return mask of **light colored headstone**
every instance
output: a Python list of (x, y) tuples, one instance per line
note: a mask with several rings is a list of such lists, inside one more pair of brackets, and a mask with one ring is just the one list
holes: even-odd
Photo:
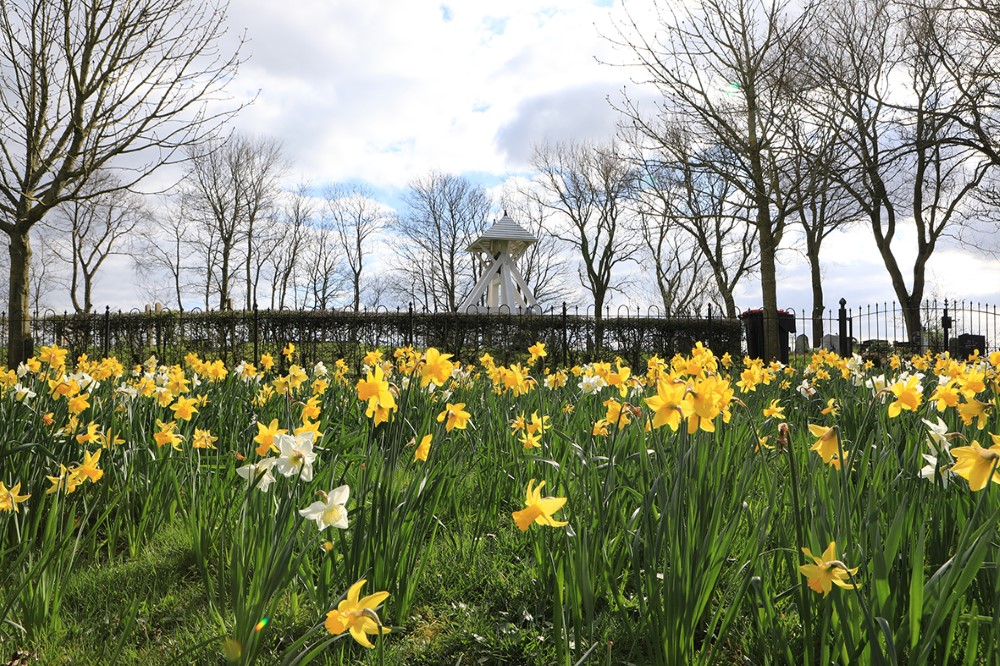
[(823, 336), (822, 341), (821, 347), (826, 350), (839, 351), (839, 335), (834, 335), (828, 334)]
[(795, 338), (794, 353), (797, 354), (807, 354), (810, 350), (809, 340), (808, 336), (804, 334), (800, 334)]

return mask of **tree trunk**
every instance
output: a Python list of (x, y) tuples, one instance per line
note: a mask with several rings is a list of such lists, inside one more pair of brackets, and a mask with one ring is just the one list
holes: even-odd
[(20, 363), (33, 356), (33, 340), (31, 336), (30, 325), (31, 320), (30, 309), (29, 277), (31, 254), (29, 231), (16, 229), (10, 236), (10, 244), (9, 248), (10, 260), (9, 293), (8, 297), (9, 317), (7, 361), (8, 368), (16, 369)]
[(814, 249), (807, 249), (808, 258), (810, 265), (810, 269), (812, 285), (812, 329), (813, 347), (818, 348), (821, 346), (824, 333), (823, 316), (824, 310), (824, 297), (821, 276), (818, 248)]
[(765, 223), (758, 221), (759, 233), (761, 284), (764, 313), (764, 352), (765, 360), (777, 360), (779, 351), (777, 286), (776, 279), (776, 249), (770, 222)]
[(360, 273), (355, 273), (354, 277), (353, 302), (354, 312), (357, 313), (360, 311)]
[(229, 309), (228, 304), (229, 294), (228, 290), (229, 282), (229, 260), (228, 251), (223, 253), (219, 288), (220, 300), (220, 311), (225, 311)]
[(594, 346), (594, 352), (600, 352), (603, 348), (604, 314), (603, 310), (606, 294), (604, 289), (597, 289), (594, 293), (595, 306)]
[(82, 313), (86, 313), (88, 314), (92, 312), (92, 291), (94, 279), (94, 275), (84, 272), (83, 277), (84, 301), (84, 308)]

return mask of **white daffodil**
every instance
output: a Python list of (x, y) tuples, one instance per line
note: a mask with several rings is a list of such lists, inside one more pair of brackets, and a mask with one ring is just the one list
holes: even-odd
[(800, 385), (798, 385), (797, 390), (802, 396), (808, 399), (812, 397), (816, 392), (808, 380), (807, 379), (802, 381)]
[(948, 438), (947, 437), (947, 426), (939, 416), (936, 424), (926, 419), (921, 419), (928, 429), (928, 445), (935, 451), (943, 451), (947, 449)]
[(13, 395), (15, 400), (27, 404), (28, 400), (35, 398), (37, 394), (35, 392), (19, 383), (16, 383), (12, 390)]
[(581, 390), (584, 394), (591, 394), (596, 393), (606, 386), (607, 386), (607, 382), (599, 376), (595, 375), (583, 376), (578, 385)]
[(322, 361), (317, 361), (313, 369), (313, 373), (315, 377), (326, 377), (328, 374), (328, 370), (325, 365)]
[(135, 399), (138, 395), (138, 392), (136, 388), (124, 382), (118, 386), (116, 390), (117, 394), (121, 395), (130, 401)]
[(268, 492), (269, 485), (276, 480), (272, 472), (273, 467), (278, 460), (277, 458), (265, 458), (255, 463), (251, 463), (241, 467), (236, 470), (237, 474), (252, 483), (257, 483), (256, 487), (263, 492)]
[(287, 477), (300, 475), (302, 481), (307, 482), (312, 480), (312, 465), (316, 457), (313, 447), (315, 432), (307, 431), (298, 435), (278, 434), (274, 436), (274, 443), (279, 449), (279, 457), (275, 465), (278, 472)]
[(348, 526), (348, 514), (345, 506), (349, 496), (349, 488), (346, 484), (325, 493), (320, 493), (324, 500), (314, 502), (304, 509), (299, 510), (300, 515), (308, 519), (316, 521), (319, 531), (328, 527), (334, 527), (345, 530)]
[(865, 380), (865, 386), (870, 388), (873, 398), (886, 388), (886, 379), (884, 374)]

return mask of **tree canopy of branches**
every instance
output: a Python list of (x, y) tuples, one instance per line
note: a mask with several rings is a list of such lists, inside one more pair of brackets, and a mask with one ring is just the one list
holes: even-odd
[[(847, 163), (840, 171), (840, 182), (867, 220), (898, 299), (909, 336), (913, 339), (921, 332), (920, 305), (925, 293), (927, 264), (943, 236), (964, 221), (974, 194), (989, 173), (1000, 165), (996, 132), (998, 125), (997, 86), (1000, 81), (1000, 46), (980, 38), (970, 27), (970, 15), (953, 3), (913, 3), (896, 0), (852, 0), (827, 7), (820, 39), (809, 60), (826, 86), (817, 103), (829, 107), (829, 114), (843, 120), (842, 142), (849, 154)], [(908, 283), (898, 241), (901, 230), (913, 224), (916, 251)]]
[[(114, 183), (106, 182), (116, 176), (100, 173), (90, 180), (84, 191), (84, 197), (64, 203), (50, 219), (51, 247), (60, 261), (69, 266), (69, 295), (76, 313), (90, 313), (93, 308), (93, 288), (99, 271), (110, 256), (129, 254), (133, 240), (133, 232), (138, 232), (140, 225), (150, 219), (142, 195), (115, 188)], [(91, 188), (100, 193), (92, 197), (85, 195)]]
[(224, 141), (201, 144), (190, 149), (185, 191), (185, 206), (204, 233), (206, 258), (206, 295), (214, 288), (219, 309), (230, 307), (235, 288), (235, 279), (240, 266), (244, 269), (243, 295), (246, 308), (253, 309), (261, 265), (257, 258), (257, 244), (261, 241), (260, 223), (275, 212), (279, 191), (278, 180), (285, 168), (281, 144), (273, 139), (238, 136)]
[(392, 226), (399, 239), (399, 289), (418, 306), (454, 312), (464, 296), (475, 283), (473, 259), (467, 248), (485, 229), (491, 203), (484, 189), (463, 177), (433, 172), (411, 182), (403, 198), (404, 206)]
[(629, 202), (637, 187), (637, 174), (616, 141), (605, 144), (580, 143), (539, 145), (535, 149), (533, 163), (538, 172), (539, 202), (554, 213), (549, 232), (575, 251), (581, 280), (592, 296), (594, 306), (596, 345), (600, 349), (602, 333), (601, 322), (612, 285), (615, 268), (626, 262), (633, 261), (641, 245), (627, 229), (630, 210)]
[(332, 228), (338, 240), (353, 294), (352, 304), (355, 312), (360, 310), (362, 287), (362, 274), (365, 267), (365, 260), (370, 251), (370, 241), (387, 225), (389, 216), (384, 207), (374, 199), (374, 194), (370, 188), (359, 186), (330, 188), (326, 193), (327, 210)]
[[(629, 18), (619, 25), (616, 41), (626, 48), (645, 83), (657, 89), (659, 98), (654, 112), (627, 98), (622, 109), (635, 131), (646, 139), (648, 149), (673, 150), (669, 142), (663, 141), (665, 127), (676, 123), (687, 127), (696, 145), (716, 145), (724, 149), (727, 159), (698, 161), (691, 166), (720, 175), (747, 201), (749, 221), (756, 229), (764, 310), (774, 313), (778, 310), (776, 267), (777, 252), (787, 223), (796, 208), (787, 195), (799, 185), (789, 178), (786, 118), (793, 117), (793, 96), (788, 94), (801, 66), (799, 43), (810, 24), (809, 11), (793, 11), (784, 0), (703, 0), (696, 4), (656, 5), (659, 20), (653, 28)], [(778, 318), (765, 317), (765, 354), (772, 359), (778, 351)]]
[(30, 355), (29, 284), (30, 229), (60, 204), (80, 197), (85, 185), (98, 170), (119, 164), (121, 177), (113, 187), (125, 190), (162, 165), (183, 157), (183, 148), (202, 139), (234, 110), (215, 114), (208, 105), (236, 70), (239, 53), (226, 53), (222, 47), (226, 6), (193, 0), (22, 0), (0, 3), (0, 228), (10, 237), (9, 323), (8, 364), (13, 367)]
[[(645, 244), (656, 261), (654, 268), (664, 307), (669, 310), (696, 308), (707, 302), (717, 301), (727, 317), (736, 317), (735, 289), (740, 282), (754, 273), (758, 266), (756, 226), (748, 222), (747, 203), (742, 193), (715, 169), (698, 166), (727, 158), (725, 149), (717, 146), (694, 146), (688, 132), (678, 125), (665, 125), (660, 137), (660, 147), (645, 155), (640, 141), (632, 140), (637, 149), (643, 182), (638, 204), (643, 224), (642, 233)], [(714, 288), (707, 288), (700, 276), (703, 271), (709, 275)], [(700, 283), (698, 291), (690, 288)], [(688, 238), (677, 238), (678, 233)]]

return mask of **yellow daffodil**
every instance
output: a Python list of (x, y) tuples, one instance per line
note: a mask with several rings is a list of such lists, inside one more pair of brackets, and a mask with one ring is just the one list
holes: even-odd
[(420, 369), (421, 377), (421, 386), (425, 387), (432, 382), (438, 386), (443, 386), (450, 378), (454, 369), (454, 364), (449, 360), (453, 356), (450, 354), (442, 354), (436, 348), (428, 348), (424, 356), (424, 361)]
[(528, 348), (530, 356), (529, 364), (532, 365), (538, 360), (547, 356), (547, 353), (545, 349), (545, 344), (541, 342), (537, 342)]
[(56, 368), (60, 368), (64, 366), (68, 350), (60, 348), (55, 344), (50, 346), (43, 346), (38, 356), (38, 360), (43, 363), (47, 363), (51, 367)]
[(675, 380), (659, 379), (657, 383), (657, 395), (645, 399), (646, 405), (655, 412), (651, 423), (654, 429), (667, 425), (674, 431), (678, 430), (683, 414), (681, 406), (686, 390), (686, 385), (683, 381)]
[(79, 444), (84, 445), (92, 443), (100, 445), (104, 442), (104, 436), (100, 433), (98, 424), (90, 421), (85, 432), (77, 436), (76, 439)]
[(547, 430), (551, 427), (549, 421), (549, 416), (545, 415), (540, 417), (537, 412), (532, 412), (531, 417), (531, 421), (525, 425), (525, 430), (529, 433), (541, 436)]
[(173, 421), (165, 423), (157, 419), (156, 424), (159, 430), (154, 433), (154, 440), (158, 447), (170, 444), (175, 450), (180, 450), (180, 444), (183, 440), (183, 437), (175, 432), (177, 423)]
[(254, 451), (260, 456), (265, 456), (271, 451), (275, 452), (279, 451), (274, 443), (274, 439), (275, 435), (287, 433), (287, 429), (279, 429), (277, 419), (272, 419), (269, 425), (265, 426), (259, 422), (257, 423), (258, 433), (254, 439), (258, 445)]
[(430, 447), (432, 440), (432, 434), (427, 434), (422, 437), (419, 444), (417, 445), (414, 457), (414, 460), (426, 461), (429, 454)]
[(1000, 435), (991, 435), (994, 443), (988, 448), (983, 447), (974, 439), (969, 446), (951, 448), (950, 452), (957, 462), (952, 466), (951, 471), (967, 480), (971, 491), (976, 492), (985, 488), (990, 480), (1000, 485), (1000, 472), (996, 469), (1000, 461)]
[(623, 404), (614, 399), (607, 399), (603, 404), (606, 408), (606, 413), (603, 420), (612, 425), (619, 427), (627, 426), (631, 421), (628, 410), (623, 408)]
[(379, 366), (382, 362), (383, 358), (382, 351), (375, 349), (377, 350), (371, 350), (367, 352), (363, 359), (363, 364), (370, 367), (374, 367)]
[(174, 417), (179, 420), (190, 420), (198, 410), (196, 406), (196, 400), (189, 399), (180, 394), (172, 405), (168, 408), (174, 413)]
[(522, 412), (517, 416), (515, 417), (511, 424), (512, 434), (516, 434), (521, 431), (526, 430), (527, 424), (524, 413)]
[(777, 420), (781, 420), (785, 419), (784, 411), (784, 407), (778, 405), (779, 401), (776, 399), (771, 401), (770, 405), (763, 410), (763, 414), (765, 418), (774, 418)]
[(338, 608), (328, 612), (324, 625), (327, 631), (334, 636), (349, 631), (354, 640), (366, 648), (371, 649), (375, 647), (368, 638), (369, 634), (377, 635), (390, 633), (390, 628), (382, 626), (377, 613), (378, 608), (389, 596), (388, 592), (382, 591), (360, 598), (360, 591), (366, 580), (362, 579), (350, 587), (346, 598), (338, 604)]
[(19, 494), (21, 486), (20, 482), (15, 484), (11, 488), (7, 488), (4, 483), (0, 480), (0, 511), (11, 512), (16, 512), (18, 504), (24, 502), (30, 498), (31, 494), (23, 495)]
[(971, 425), (974, 419), (976, 421), (977, 429), (982, 430), (985, 426), (988, 420), (989, 412), (991, 404), (982, 402), (972, 397), (958, 406), (958, 412), (964, 424), (967, 426)]
[(81, 479), (89, 479), (91, 483), (95, 483), (103, 477), (104, 471), (99, 469), (98, 465), (102, 450), (98, 449), (93, 455), (85, 450), (83, 462), (72, 470)]
[(90, 395), (89, 393), (81, 393), (70, 398), (68, 402), (68, 410), (71, 414), (76, 415), (82, 414), (90, 405), (89, 401)]
[(303, 419), (315, 420), (319, 417), (321, 412), (319, 400), (316, 396), (313, 396), (304, 404), (301, 415)]
[(825, 427), (814, 424), (809, 424), (808, 426), (811, 433), (818, 438), (810, 449), (817, 452), (825, 463), (830, 464), (839, 455), (839, 444), (836, 427)]
[(525, 431), (518, 440), (522, 444), (525, 449), (540, 448), (541, 446), (541, 434), (532, 433), (532, 432)]
[(817, 557), (806, 547), (802, 547), (802, 552), (814, 562), (809, 564), (801, 565), (798, 570), (806, 577), (810, 589), (825, 596), (831, 591), (834, 584), (845, 589), (856, 589), (858, 584), (850, 582), (853, 575), (858, 571), (858, 567), (849, 569), (844, 563), (837, 559), (835, 542), (831, 541), (829, 545), (821, 556)]
[(83, 483), (84, 478), (78, 475), (75, 471), (69, 470), (62, 464), (60, 464), (60, 473), (56, 476), (46, 476), (52, 485), (46, 492), (46, 494), (52, 494), (61, 490), (68, 494), (73, 493), (79, 485)]
[(896, 400), (889, 405), (888, 414), (889, 418), (896, 418), (903, 410), (910, 411), (916, 411), (920, 404), (922, 399), (922, 388), (920, 384), (920, 377), (917, 375), (911, 375), (904, 381), (898, 381), (889, 387), (891, 392), (896, 396)]
[(527, 487), (525, 502), (526, 508), (512, 513), (513, 518), (521, 531), (526, 531), (532, 523), (536, 523), (553, 527), (560, 527), (568, 524), (568, 522), (555, 520), (551, 515), (561, 509), (567, 501), (565, 497), (541, 497), (541, 490), (546, 483), (543, 479), (535, 488), (535, 479), (531, 479)]
[(219, 439), (211, 434), (210, 430), (206, 429), (195, 428), (194, 434), (192, 438), (192, 448), (199, 449), (216, 449), (214, 443)]
[(445, 428), (447, 432), (451, 432), (455, 428), (462, 429), (466, 428), (470, 415), (468, 412), (464, 411), (465, 403), (447, 403), (446, 409), (437, 416), (437, 422), (445, 422)]

